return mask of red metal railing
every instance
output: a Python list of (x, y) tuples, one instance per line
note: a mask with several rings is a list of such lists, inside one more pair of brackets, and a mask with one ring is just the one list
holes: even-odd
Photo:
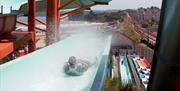
[[(28, 25), (27, 23), (20, 22), (22, 21), (17, 21), (17, 23), (25, 26), (29, 26)], [(47, 30), (43, 29), (36, 27), (36, 29), (41, 31), (46, 32), (46, 31)]]

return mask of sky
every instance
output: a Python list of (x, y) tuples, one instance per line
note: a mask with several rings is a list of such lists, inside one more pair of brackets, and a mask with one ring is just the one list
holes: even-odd
[(92, 10), (105, 10), (120, 9), (136, 9), (140, 7), (147, 7), (156, 6), (160, 8), (161, 8), (162, 0), (112, 0), (109, 5), (99, 5), (92, 7)]
[[(120, 9), (136, 9), (140, 7), (147, 7), (156, 6), (160, 8), (161, 6), (162, 0), (112, 0), (109, 5), (97, 5), (93, 7), (92, 6), (92, 10), (112, 10), (117, 9), (115, 10)], [(15, 9), (19, 9), (20, 5), (28, 1), (29, 0), (0, 0), (0, 5), (4, 5), (4, 12), (6, 13), (10, 12), (10, 6), (12, 6), (14, 10)]]
[[(10, 6), (12, 6), (12, 8), (17, 10), (17, 8), (18, 10), (22, 3), (23, 4), (25, 3), (29, 0), (0, 0), (0, 5), (3, 5), (4, 7), (3, 12), (5, 13), (9, 13), (10, 11)], [(39, 0), (35, 0), (37, 1)]]

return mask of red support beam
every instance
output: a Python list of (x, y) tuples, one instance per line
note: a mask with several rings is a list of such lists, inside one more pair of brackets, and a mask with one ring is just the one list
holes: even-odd
[(60, 35), (56, 32), (58, 32), (57, 26), (58, 28), (57, 24), (58, 26), (58, 19), (57, 14), (58, 16), (57, 12), (58, 8), (57, 5), (57, 1), (59, 0), (47, 0), (47, 20), (45, 21), (47, 21), (46, 36), (46, 45), (50, 45), (55, 42), (58, 41), (58, 37), (56, 37)]
[[(17, 21), (17, 23), (25, 26), (27, 26), (29, 25), (25, 23), (20, 21)], [(36, 29), (41, 31), (46, 32), (46, 30), (44, 29), (42, 29), (38, 27), (36, 27)]]
[(32, 39), (32, 32), (22, 32), (14, 31), (8, 35), (2, 36), (0, 36), (0, 59), (2, 59), (7, 56), (7, 55), (11, 53), (15, 50), (19, 48), (28, 43), (28, 41)]
[(2, 59), (12, 52), (14, 51), (13, 44), (11, 41), (10, 43), (8, 42), (4, 43), (0, 43), (0, 59)]
[(46, 26), (46, 23), (45, 23), (38, 19), (36, 19), (36, 21)]
[[(57, 29), (57, 34), (59, 34), (59, 36), (57, 36), (57, 39), (59, 42), (60, 38), (60, 17), (59, 19), (60, 15), (60, 10), (57, 10), (57, 21), (58, 19), (57, 24), (58, 22)], [(57, 8), (59, 9), (61, 7), (61, 3), (60, 0), (58, 0), (57, 3)]]
[(29, 52), (31, 52), (35, 50), (36, 48), (36, 0), (28, 0), (28, 9), (29, 7), (28, 14), (28, 31), (33, 32), (32, 35), (32, 39), (29, 43)]

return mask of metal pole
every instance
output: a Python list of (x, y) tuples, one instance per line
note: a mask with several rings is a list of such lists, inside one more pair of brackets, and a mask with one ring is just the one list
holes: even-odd
[(163, 0), (161, 13), (159, 29), (157, 38), (156, 45), (154, 53), (154, 57), (153, 59), (151, 72), (147, 89), (147, 91), (180, 91), (178, 88), (176, 90), (175, 88), (177, 87), (176, 85), (180, 86), (179, 83), (180, 83), (178, 79), (179, 79), (179, 75), (180, 63), (179, 59), (180, 41), (179, 42), (180, 36), (180, 28), (179, 24), (180, 18), (180, 13), (178, 13), (180, 6), (180, 0), (173, 0), (173, 2), (169, 0)]
[[(16, 21), (16, 23), (26, 26), (27, 26), (29, 25), (25, 23), (20, 21)], [(46, 31), (45, 29), (42, 29), (38, 27), (35, 28), (38, 30), (43, 32), (47, 32)]]
[(1, 5), (1, 12), (3, 15), (3, 5)]
[(58, 19), (57, 24), (57, 32), (58, 36), (57, 37), (57, 41), (61, 40), (60, 39), (60, 17), (59, 19), (60, 15), (60, 10), (58, 9), (62, 6), (59, 4), (61, 4), (60, 0), (58, 0), (57, 3), (57, 21)]
[(12, 13), (12, 6), (10, 6), (10, 13)]
[(146, 28), (148, 29), (148, 44), (150, 44), (150, 39), (149, 41), (150, 34), (149, 36), (150, 32), (150, 28)]
[(46, 19), (47, 23), (47, 27), (46, 30), (47, 28), (46, 32), (47, 30), (46, 35), (46, 45), (49, 45), (57, 41), (57, 36), (59, 36), (57, 33), (58, 29), (57, 28), (58, 23), (57, 10), (58, 9), (57, 6), (57, 0), (47, 0), (47, 21)]
[(31, 52), (35, 50), (36, 48), (36, 0), (28, 0), (28, 8), (29, 6), (28, 15), (28, 31), (31, 32), (32, 32), (32, 39), (29, 43), (29, 52)]
[(179, 83), (180, 85), (180, 69), (179, 67), (176, 77), (176, 83), (173, 91), (177, 91), (180, 90)]

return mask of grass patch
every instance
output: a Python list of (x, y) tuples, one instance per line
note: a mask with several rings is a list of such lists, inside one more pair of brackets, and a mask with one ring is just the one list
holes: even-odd
[(130, 26), (130, 24), (128, 24), (128, 21), (124, 21), (122, 24), (122, 27), (121, 32), (122, 30), (124, 34), (132, 40), (137, 43), (140, 43), (141, 38), (140, 35), (137, 34)]
[(10, 56), (9, 55), (5, 57), (6, 58), (0, 59), (0, 65), (5, 63), (9, 61), (10, 60)]
[(120, 91), (121, 85), (121, 83), (119, 79), (113, 78), (115, 79), (108, 78), (105, 82), (104, 91)]
[(139, 86), (132, 84), (122, 85), (120, 79), (114, 78), (115, 79), (108, 78), (107, 80), (106, 78), (104, 89), (104, 91), (145, 91), (145, 90), (143, 86)]

